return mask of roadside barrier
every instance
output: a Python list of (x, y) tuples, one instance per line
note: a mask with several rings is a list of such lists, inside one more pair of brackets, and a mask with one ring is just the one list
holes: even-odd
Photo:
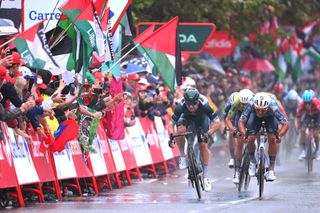
[(29, 134), (32, 138), (30, 143), (20, 136), (15, 135), (13, 129), (7, 127), (5, 123), (1, 121), (0, 164), (0, 193), (5, 194), (9, 198), (18, 201), (20, 206), (24, 206), (24, 198), (31, 193), (35, 193), (40, 203), (45, 201), (44, 194), (49, 193), (53, 194), (60, 200), (62, 200), (62, 192), (68, 191), (72, 191), (74, 195), (81, 196), (89, 186), (96, 196), (106, 185), (109, 190), (113, 190), (113, 184), (119, 189), (123, 184), (132, 185), (132, 177), (142, 180), (141, 172), (146, 172), (157, 178), (158, 172), (169, 174), (169, 164), (175, 169), (176, 165), (175, 160), (180, 154), (178, 149), (169, 149), (168, 144), (169, 136), (166, 128), (160, 117), (156, 117), (154, 121), (144, 116), (144, 118), (136, 118), (136, 125), (125, 128), (125, 138), (122, 140), (114, 140), (108, 139), (101, 123), (97, 126), (97, 136), (93, 142), (91, 151), (83, 154), (78, 140), (69, 141), (64, 151), (52, 153), (47, 151), (44, 153), (39, 151), (41, 143), (37, 135), (33, 130), (29, 129)]

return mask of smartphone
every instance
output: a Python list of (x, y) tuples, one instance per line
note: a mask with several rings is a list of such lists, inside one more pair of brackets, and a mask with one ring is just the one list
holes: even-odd
[(71, 110), (77, 109), (81, 106), (80, 105), (78, 102), (74, 102), (76, 103), (71, 103), (73, 104), (69, 105), (68, 109)]

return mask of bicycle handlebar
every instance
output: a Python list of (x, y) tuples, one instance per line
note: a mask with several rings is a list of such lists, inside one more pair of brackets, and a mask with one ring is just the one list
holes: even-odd
[(177, 137), (191, 135), (189, 134), (193, 134), (193, 132), (186, 132), (181, 134), (175, 135), (170, 135), (170, 139), (173, 139)]

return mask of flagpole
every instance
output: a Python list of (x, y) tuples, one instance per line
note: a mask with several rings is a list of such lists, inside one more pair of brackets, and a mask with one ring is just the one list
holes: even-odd
[(64, 36), (67, 31), (72, 25), (74, 23), (70, 23), (68, 27), (64, 30), (63, 31), (57, 38), (49, 48), (51, 49), (56, 46), (62, 36)]
[(16, 37), (14, 37), (12, 38), (1, 45), (0, 44), (0, 49), (8, 44), (13, 41)]
[(140, 45), (138, 42), (135, 46), (126, 53), (119, 59), (115, 62), (117, 63), (115, 63), (106, 71), (108, 72), (112, 70), (116, 65), (120, 63), (123, 58), (124, 58), (135, 49)]
[[(58, 0), (51, 14), (53, 14), (55, 10), (56, 9), (58, 4), (60, 1), (61, 0)], [(47, 22), (46, 27), (45, 25), (44, 31), (46, 31), (46, 30), (51, 19), (50, 18)]]

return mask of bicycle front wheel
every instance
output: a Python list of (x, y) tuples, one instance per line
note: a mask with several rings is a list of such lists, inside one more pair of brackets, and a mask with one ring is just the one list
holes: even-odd
[(309, 141), (307, 151), (307, 161), (308, 173), (311, 173), (313, 169), (313, 156), (312, 141), (312, 137), (309, 137)]
[(261, 149), (259, 151), (259, 168), (258, 173), (259, 189), (259, 199), (261, 199), (263, 194), (264, 188), (264, 178), (265, 168), (265, 164), (264, 151), (265, 150)]
[(238, 187), (238, 191), (241, 192), (244, 184), (244, 190), (247, 190), (248, 186), (249, 186), (250, 178), (248, 171), (250, 162), (250, 158), (248, 153), (245, 153), (243, 157), (242, 162), (240, 173), (239, 183)]
[(195, 157), (194, 150), (192, 148), (188, 148), (189, 167), (192, 173), (191, 176), (191, 181), (193, 181), (196, 188), (197, 193), (199, 201), (200, 199), (201, 201), (201, 194), (200, 177), (198, 173), (197, 164), (197, 162)]

